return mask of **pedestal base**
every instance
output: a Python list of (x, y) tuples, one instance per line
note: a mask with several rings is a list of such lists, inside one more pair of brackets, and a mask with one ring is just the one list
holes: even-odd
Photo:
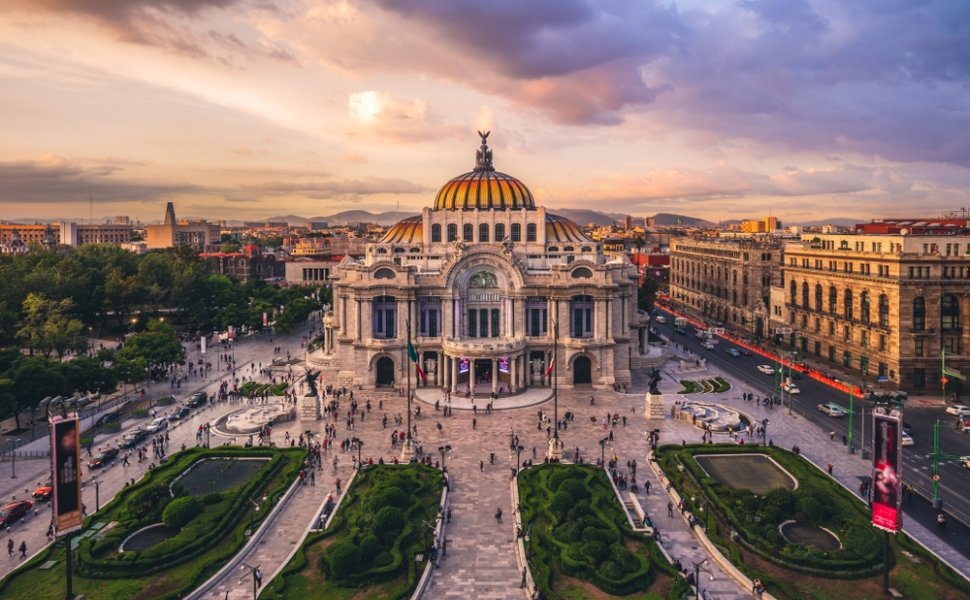
[(548, 448), (546, 456), (549, 460), (553, 460), (560, 461), (562, 458), (564, 445), (561, 439), (557, 437), (553, 437), (549, 442)]
[(301, 421), (310, 422), (314, 422), (319, 420), (321, 415), (319, 397), (311, 394), (307, 394), (299, 399), (299, 413)]
[(663, 420), (665, 417), (665, 403), (663, 394), (655, 394), (648, 392), (645, 396), (645, 410), (644, 415), (647, 420)]
[(406, 463), (413, 459), (415, 455), (415, 448), (413, 439), (409, 439), (411, 438), (405, 440), (402, 446), (401, 461)]

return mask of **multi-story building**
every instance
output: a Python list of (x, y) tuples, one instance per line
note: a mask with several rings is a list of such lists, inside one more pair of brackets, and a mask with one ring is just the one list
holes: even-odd
[(55, 223), (16, 224), (0, 223), (0, 244), (7, 244), (12, 240), (15, 232), (20, 240), (29, 243), (35, 242), (46, 246), (61, 245), (77, 246), (87, 244), (110, 244), (119, 245), (127, 243), (131, 240), (133, 228), (130, 224), (109, 223), (99, 224), (81, 224), (73, 222), (57, 222)]
[[(914, 235), (905, 230), (894, 234), (813, 234), (799, 242), (788, 242), (784, 247), (786, 315), (793, 332), (787, 342), (806, 355), (827, 360), (857, 372), (866, 377), (893, 384), (906, 391), (940, 392), (942, 371), (941, 353), (945, 352), (947, 369), (970, 371), (970, 233), (965, 229), (952, 227), (938, 234)], [(957, 390), (959, 378), (952, 375), (949, 392)]]
[(781, 284), (781, 240), (774, 237), (738, 238), (688, 237), (670, 239), (670, 299), (708, 318), (752, 333), (759, 337), (767, 335), (771, 286)]
[(219, 225), (205, 221), (177, 221), (173, 203), (168, 202), (166, 207), (165, 218), (162, 224), (147, 225), (147, 243), (149, 249), (157, 249), (188, 246), (201, 251), (221, 241), (221, 229)]
[(740, 228), (742, 233), (769, 233), (781, 229), (782, 224), (776, 217), (770, 216), (763, 219), (751, 220), (742, 220)]
[(428, 384), (455, 392), (478, 388), (480, 392), (514, 392), (532, 385), (548, 385), (553, 377), (563, 387), (626, 385), (646, 352), (647, 317), (637, 311), (636, 271), (624, 255), (606, 255), (601, 244), (587, 237), (575, 223), (537, 207), (530, 191), (520, 180), (495, 170), (484, 135), (474, 170), (444, 184), (431, 207), (391, 227), (380, 241), (369, 245), (362, 260), (347, 256), (332, 273), (334, 308), (323, 318), (323, 347), (311, 356), (311, 362), (320, 367), (328, 381), (366, 387), (400, 385), (409, 370), (407, 325)]

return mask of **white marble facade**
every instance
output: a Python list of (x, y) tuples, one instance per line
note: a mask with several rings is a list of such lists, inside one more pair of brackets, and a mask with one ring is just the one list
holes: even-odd
[[(646, 316), (636, 310), (636, 270), (625, 255), (605, 255), (601, 244), (587, 237), (574, 223), (535, 206), (531, 193), (519, 180), (494, 170), (484, 133), (474, 170), (451, 180), (440, 190), (433, 207), (392, 227), (379, 242), (369, 245), (364, 259), (345, 258), (333, 271), (334, 308), (323, 317), (324, 344), (309, 357), (315, 367), (322, 369), (325, 383), (362, 387), (403, 386), (409, 365), (412, 385), (430, 385), (464, 394), (473, 380), (478, 392), (514, 393), (528, 386), (548, 386), (556, 375), (559, 386), (590, 385), (595, 388), (630, 384), (630, 371), (646, 351)], [(421, 381), (407, 355), (408, 321), (412, 341), (428, 380)], [(559, 368), (546, 375), (555, 351)]]

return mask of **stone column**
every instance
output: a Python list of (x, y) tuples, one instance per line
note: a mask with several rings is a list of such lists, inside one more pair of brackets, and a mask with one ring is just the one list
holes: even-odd
[(498, 390), (498, 360), (492, 357), (491, 362), (492, 373), (491, 371), (492, 379), (492, 392), (497, 394)]
[(510, 393), (515, 393), (518, 387), (517, 376), (517, 367), (518, 357), (510, 357), (510, 382), (509, 389)]
[(451, 357), (451, 390), (452, 394), (458, 394), (458, 389), (457, 385), (458, 383), (458, 357)]

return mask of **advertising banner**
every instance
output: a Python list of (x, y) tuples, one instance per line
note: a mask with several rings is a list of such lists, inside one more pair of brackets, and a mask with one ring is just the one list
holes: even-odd
[(509, 373), (510, 371), (509, 360), (509, 356), (503, 356), (498, 358), (498, 366), (499, 372), (504, 373)]
[(901, 512), (900, 508), (902, 484), (901, 469), (901, 425), (899, 417), (883, 414), (873, 414), (873, 430), (872, 519), (873, 526), (894, 533), (901, 527)]
[(265, 310), (262, 314), (262, 323), (264, 328), (268, 327), (269, 323), (268, 318), (268, 314)]
[(54, 467), (53, 492), (55, 527), (58, 536), (80, 528), (82, 523), (82, 502), (81, 498), (79, 424), (76, 413), (72, 413), (65, 417), (56, 416), (51, 419), (52, 458)]
[(202, 355), (206, 354), (207, 347), (206, 349), (206, 347), (207, 339), (204, 335), (200, 337), (200, 351)]
[(459, 373), (467, 373), (470, 369), (470, 365), (468, 357), (461, 357), (459, 361)]

